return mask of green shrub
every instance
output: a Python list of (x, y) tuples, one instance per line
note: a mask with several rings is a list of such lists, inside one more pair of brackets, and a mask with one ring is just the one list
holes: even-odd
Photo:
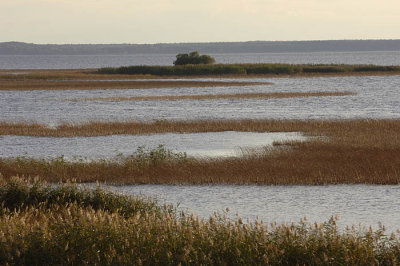
[(193, 65), (202, 64), (211, 64), (215, 63), (215, 59), (212, 57), (208, 55), (202, 55), (200, 56), (199, 52), (195, 51), (188, 54), (184, 53), (181, 53), (176, 56), (176, 60), (172, 63), (175, 65), (182, 65), (195, 64)]
[(315, 65), (317, 66), (307, 66), (303, 67), (303, 72), (306, 73), (335, 73), (346, 72), (346, 68), (339, 66), (319, 66)]
[(354, 71), (359, 72), (367, 72), (372, 71), (385, 72), (396, 71), (400, 71), (400, 66), (381, 66), (371, 65), (367, 65), (365, 66), (358, 66), (354, 68)]
[(258, 74), (283, 74), (288, 75), (302, 73), (341, 73), (377, 71), (383, 72), (400, 71), (400, 66), (385, 66), (363, 65), (303, 65), (281, 64), (219, 64), (215, 65), (201, 64), (197, 65), (191, 64), (186, 65), (164, 66), (125, 66), (117, 68), (102, 68), (98, 70), (98, 73), (107, 74), (127, 74), (146, 75), (165, 76), (212, 75), (235, 75)]

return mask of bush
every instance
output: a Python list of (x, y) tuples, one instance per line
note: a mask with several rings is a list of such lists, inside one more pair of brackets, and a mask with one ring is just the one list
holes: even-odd
[(200, 56), (199, 52), (195, 51), (188, 54), (181, 53), (176, 56), (176, 60), (172, 63), (175, 65), (179, 65), (196, 64), (211, 64), (215, 63), (215, 59), (212, 57), (208, 55), (202, 55)]

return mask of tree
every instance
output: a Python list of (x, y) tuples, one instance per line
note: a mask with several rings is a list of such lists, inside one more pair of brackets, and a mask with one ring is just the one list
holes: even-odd
[(198, 51), (194, 51), (188, 54), (186, 53), (179, 53), (177, 56), (176, 54), (176, 59), (173, 63), (174, 65), (178, 65), (197, 64), (211, 64), (215, 63), (215, 59), (212, 57), (208, 55), (200, 55)]

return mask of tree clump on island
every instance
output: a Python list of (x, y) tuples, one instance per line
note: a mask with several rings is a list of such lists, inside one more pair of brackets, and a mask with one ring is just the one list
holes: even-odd
[(197, 64), (211, 64), (215, 63), (215, 59), (212, 57), (208, 55), (200, 55), (198, 51), (195, 51), (188, 54), (184, 53), (179, 53), (181, 54), (176, 55), (176, 59), (173, 63), (174, 65), (178, 65)]

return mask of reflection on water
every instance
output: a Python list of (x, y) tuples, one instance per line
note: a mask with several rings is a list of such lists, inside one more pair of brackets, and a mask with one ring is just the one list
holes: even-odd
[[(254, 81), (273, 81), (274, 85), (263, 85), (234, 87), (153, 89), (73, 91), (0, 91), (0, 121), (35, 121), (52, 125), (67, 122), (77, 123), (93, 120), (120, 121), (132, 120), (149, 121), (163, 119), (171, 120), (216, 119), (345, 119), (368, 118), (400, 118), (400, 76), (376, 76), (364, 77), (328, 77), (304, 78), (250, 79)], [(327, 92), (325, 91), (354, 92), (358, 95), (327, 97), (289, 98), (285, 99), (229, 99), (190, 101), (127, 101), (123, 102), (101, 101), (71, 102), (66, 99), (75, 98), (118, 97), (210, 94), (296, 92)]]
[(67, 160), (76, 157), (93, 159), (100, 158), (111, 158), (121, 154), (128, 155), (132, 154), (141, 146), (151, 149), (163, 144), (168, 149), (180, 152), (185, 152), (190, 156), (203, 156), (210, 157), (233, 156), (241, 155), (240, 148), (259, 148), (265, 146), (271, 146), (274, 141), (289, 140), (303, 140), (307, 139), (299, 133), (294, 132), (288, 133), (262, 133), (225, 131), (227, 132), (193, 133), (178, 134), (172, 133), (164, 134), (142, 135), (120, 135), (93, 137), (81, 137), (65, 138), (43, 137), (9, 136), (0, 136), (0, 157), (16, 157), (22, 155), (32, 157), (57, 157), (63, 155)]
[(306, 186), (265, 186), (205, 185), (188, 186), (184, 185), (179, 186), (165, 185), (138, 185), (136, 186), (117, 186), (112, 188), (121, 192), (131, 194), (141, 194), (151, 196), (168, 203), (179, 204), (179, 210), (188, 210), (203, 217), (209, 217), (215, 211), (221, 212), (229, 206), (232, 218), (236, 212), (243, 218), (254, 220), (257, 216), (265, 222), (298, 222), (304, 217), (313, 222), (326, 222), (331, 216), (340, 215), (339, 225), (343, 228), (347, 225), (354, 225), (358, 226), (360, 222), (365, 226), (372, 226), (376, 230), (380, 221), (392, 232), (400, 228), (400, 186), (352, 185)]

